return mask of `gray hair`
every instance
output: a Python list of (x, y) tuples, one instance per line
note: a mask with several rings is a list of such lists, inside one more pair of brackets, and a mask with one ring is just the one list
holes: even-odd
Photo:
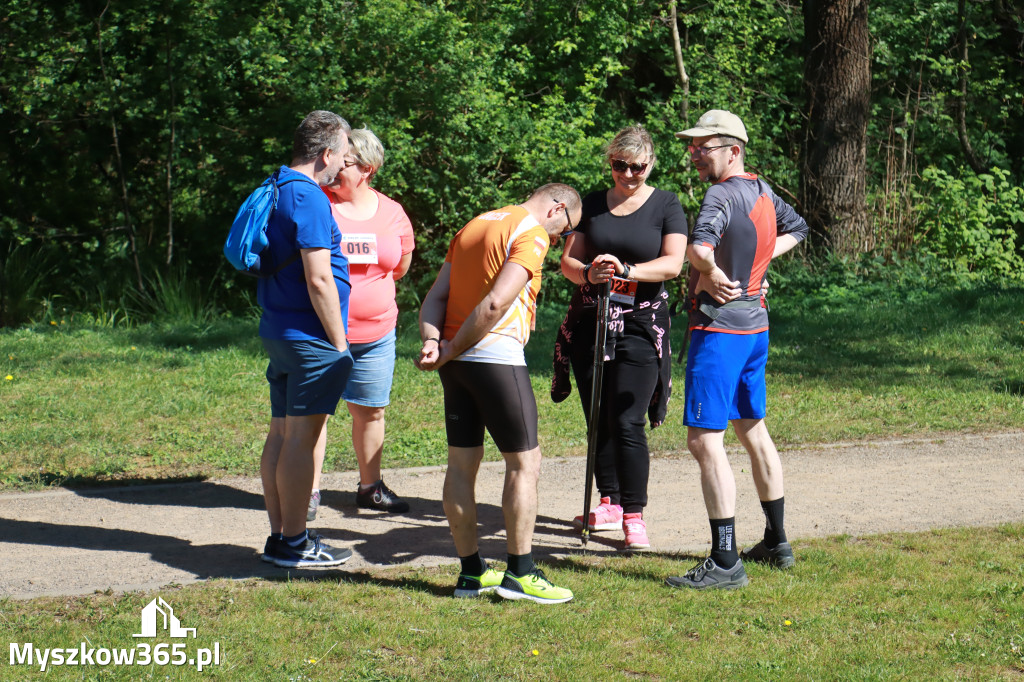
[(649, 162), (652, 166), (656, 158), (654, 151), (654, 144), (650, 134), (642, 125), (633, 125), (622, 129), (606, 147), (605, 154), (608, 161), (617, 158), (624, 160), (641, 158), (645, 155), (649, 156)]
[(316, 110), (307, 115), (300, 124), (294, 133), (292, 155), (294, 159), (307, 163), (314, 160), (327, 149), (339, 152), (343, 145), (343, 136), (351, 133), (351, 127), (343, 118), (331, 112), (322, 110)]
[(381, 142), (373, 132), (366, 128), (353, 130), (349, 134), (350, 149), (349, 154), (361, 168), (369, 171), (368, 183), (372, 180), (376, 173), (383, 164), (385, 159), (385, 151)]

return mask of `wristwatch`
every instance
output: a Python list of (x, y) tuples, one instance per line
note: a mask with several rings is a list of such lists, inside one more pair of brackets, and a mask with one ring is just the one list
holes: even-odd
[(591, 270), (593, 263), (589, 263), (583, 267), (582, 272), (582, 276), (584, 283), (591, 283), (589, 279), (589, 271)]
[(623, 271), (621, 275), (623, 279), (630, 279), (631, 266), (630, 264), (623, 262)]

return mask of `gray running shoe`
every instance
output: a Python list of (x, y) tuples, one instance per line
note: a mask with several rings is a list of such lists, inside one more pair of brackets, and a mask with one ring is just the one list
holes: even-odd
[(694, 567), (682, 576), (674, 576), (666, 579), (665, 584), (674, 588), (687, 588), (699, 590), (708, 589), (736, 589), (746, 586), (749, 581), (741, 560), (737, 561), (736, 565), (730, 569), (724, 569), (716, 565), (710, 557)]
[(319, 490), (314, 490), (311, 495), (307, 510), (307, 522), (315, 521), (321, 500), (321, 494)]
[(766, 547), (763, 540), (753, 547), (740, 553), (741, 560), (764, 564), (779, 569), (789, 569), (796, 563), (793, 551), (788, 542), (783, 542), (772, 548)]

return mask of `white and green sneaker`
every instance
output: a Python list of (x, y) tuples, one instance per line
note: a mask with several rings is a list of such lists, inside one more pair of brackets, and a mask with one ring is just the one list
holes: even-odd
[(535, 568), (532, 572), (520, 577), (506, 571), (497, 592), (502, 598), (513, 600), (525, 599), (544, 604), (551, 604), (567, 602), (573, 599), (573, 593), (568, 589), (557, 586), (550, 582), (539, 568)]
[(454, 597), (459, 598), (468, 598), (477, 597), (485, 593), (495, 591), (503, 580), (503, 573), (495, 570), (491, 568), (487, 568), (485, 572), (479, 576), (471, 576), (460, 573), (454, 593)]

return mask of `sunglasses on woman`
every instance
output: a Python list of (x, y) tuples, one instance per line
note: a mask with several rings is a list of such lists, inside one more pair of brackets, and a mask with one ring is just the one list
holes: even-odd
[(647, 163), (628, 163), (625, 161), (618, 159), (612, 159), (610, 163), (612, 169), (616, 172), (624, 172), (628, 169), (635, 175), (642, 174), (647, 168), (649, 164)]

